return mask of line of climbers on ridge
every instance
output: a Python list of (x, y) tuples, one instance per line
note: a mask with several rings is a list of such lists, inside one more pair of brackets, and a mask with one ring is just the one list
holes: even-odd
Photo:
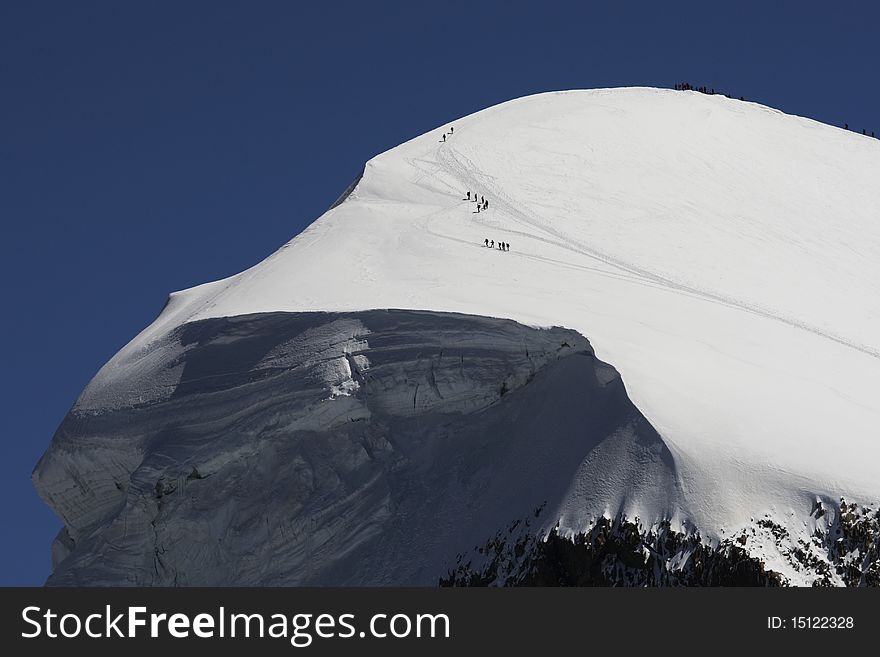
[[(709, 95), (715, 95), (722, 92), (716, 92), (714, 88), (710, 88), (705, 86), (695, 87), (686, 82), (685, 82), (675, 84), (675, 90), (682, 91), (695, 91)], [(725, 93), (724, 96), (728, 98), (732, 98), (730, 95)], [(739, 100), (743, 101), (746, 99), (742, 96), (740, 96)]]
[[(868, 137), (867, 130), (863, 128), (862, 132), (862, 136), (863, 135)], [(848, 123), (844, 123), (844, 129), (846, 130), (850, 130)], [(872, 131), (871, 130), (870, 137), (875, 138), (876, 138), (875, 133), (876, 132)]]
[[(478, 213), (489, 210), (489, 200), (482, 195), (478, 196), (476, 192), (472, 193), (468, 190), (464, 199), (476, 203), (476, 209), (474, 213)], [(715, 89), (706, 86), (694, 87), (690, 84), (685, 82), (675, 84), (675, 90), (680, 91), (695, 91), (709, 95), (716, 95)], [(445, 143), (447, 140), (447, 134), (451, 137), (454, 133), (454, 126), (450, 126), (449, 131), (442, 133), (441, 142)], [(502, 242), (497, 242), (497, 249), (504, 251), (509, 251), (510, 243)], [(496, 242), (487, 238), (483, 241), (487, 248), (496, 248)], [(861, 133), (867, 137), (867, 130), (863, 129)], [(844, 129), (849, 130), (849, 125), (845, 122)], [(871, 131), (870, 137), (875, 138), (875, 132)], [(739, 96), (741, 101), (745, 100), (744, 96)], [(728, 94), (724, 94), (728, 98), (732, 97)]]
[[(686, 82), (685, 82), (675, 84), (675, 90), (683, 91), (687, 91), (691, 90), (710, 95), (715, 95), (716, 93), (714, 88), (709, 88), (705, 86), (695, 87)], [(869, 136), (867, 130), (863, 128), (861, 134), (865, 136)], [(873, 129), (870, 133), (870, 137), (877, 138)], [(844, 130), (850, 130), (848, 123), (844, 123)], [(739, 96), (741, 101), (745, 100), (744, 96)], [(728, 94), (724, 94), (728, 98), (732, 97)]]
[(487, 238), (485, 241), (485, 245), (487, 248), (497, 248), (503, 251), (509, 251), (510, 246), (509, 243), (503, 242), (498, 242), (496, 247), (496, 242)]
[[(483, 211), (489, 210), (489, 200), (483, 195), (479, 195), (475, 192), (467, 190), (464, 200), (476, 203), (476, 210), (473, 212), (477, 214)], [(445, 143), (447, 140), (447, 134), (451, 137), (454, 133), (454, 126), (450, 126), (449, 131), (442, 133), (441, 142)], [(497, 248), (502, 251), (509, 251), (510, 243), (498, 241)], [(484, 241), (486, 247), (491, 248), (496, 248), (496, 242), (487, 238)]]
[[(476, 209), (475, 213), (481, 213), (481, 207), (483, 212), (489, 209), (489, 200), (482, 195), (478, 197), (475, 191), (472, 196), (471, 191), (467, 191), (465, 199), (476, 203)], [(501, 241), (497, 242), (497, 247), (495, 241), (487, 238), (484, 241), (485, 246), (489, 248), (496, 248), (502, 251), (509, 251), (509, 243)]]

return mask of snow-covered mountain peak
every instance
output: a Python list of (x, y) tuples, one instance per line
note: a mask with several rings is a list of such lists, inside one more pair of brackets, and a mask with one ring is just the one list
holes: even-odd
[[(597, 356), (618, 370), (631, 400), (661, 437), (673, 460), (675, 484), (657, 481), (676, 508), (648, 503), (650, 485), (609, 497), (608, 515), (625, 510), (650, 524), (671, 516), (717, 543), (767, 513), (794, 533), (813, 531), (801, 518), (820, 499), (880, 500), (880, 192), (880, 141), (756, 104), (715, 95), (644, 88), (627, 88), (547, 93), (514, 100), (448, 123), (371, 159), (349, 194), (298, 236), (255, 267), (226, 279), (173, 294), (160, 317), (101, 370), (73, 410), (87, 415), (157, 400), (178, 385), (180, 372), (163, 366), (180, 355), (179, 328), (195, 321), (262, 313), (355, 312), (376, 309), (423, 310), (510, 319), (536, 327), (562, 326), (587, 336)], [(584, 532), (592, 511), (568, 505), (554, 510), (561, 532)], [(357, 394), (358, 381), (344, 378), (333, 400)], [(489, 201), (479, 209), (468, 195)], [(486, 245), (509, 244), (507, 252)]]

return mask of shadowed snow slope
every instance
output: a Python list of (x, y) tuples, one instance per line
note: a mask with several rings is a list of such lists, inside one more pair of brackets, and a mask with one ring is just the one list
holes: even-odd
[[(696, 93), (638, 88), (550, 93), (504, 103), (454, 122), (455, 132), (443, 143), (444, 126), (371, 159), (348, 197), (262, 263), (236, 276), (173, 294), (160, 317), (103, 367), (82, 395), (65, 425), (149, 404), (171, 404), (193, 386), (210, 385), (211, 377), (187, 378), (192, 362), (180, 360), (180, 328), (198, 320), (262, 313), (349, 312), (380, 308), (402, 308), (507, 318), (532, 326), (565, 326), (588, 336), (597, 356), (618, 369), (632, 401), (659, 434), (675, 461), (676, 495), (659, 474), (660, 504), (651, 489), (626, 490), (631, 478), (609, 462), (604, 496), (580, 508), (559, 508), (560, 532), (580, 532), (598, 507), (636, 514), (650, 524), (663, 515), (697, 527), (711, 541), (727, 536), (767, 512), (796, 535), (810, 530), (798, 517), (820, 497), (840, 496), (871, 502), (880, 500), (880, 218), (880, 141), (750, 103)], [(110, 439), (98, 442), (107, 462), (72, 461), (49, 474), (44, 461), (35, 474), (39, 489), (72, 528), (87, 528), (121, 502), (121, 496), (98, 494), (87, 504), (82, 493), (102, 471), (126, 472), (141, 456), (110, 446)], [(358, 380), (340, 380), (328, 407), (349, 405)], [(47, 456), (62, 449), (66, 432), (87, 443), (93, 435), (63, 426)], [(490, 209), (479, 213), (464, 198), (466, 190), (488, 198)], [(384, 570), (375, 577), (418, 581), (416, 572)], [(509, 253), (483, 247), (486, 238), (512, 244)], [(586, 485), (583, 477), (569, 472), (572, 491)], [(570, 404), (582, 403), (577, 388), (566, 392)], [(328, 422), (342, 411), (325, 410)], [(348, 581), (339, 570), (332, 581)], [(516, 479), (496, 485), (521, 486)]]
[(167, 358), (150, 360), (152, 373), (161, 381), (168, 370), (176, 371), (177, 385), (158, 392), (148, 403), (94, 413), (75, 409), (56, 435), (55, 444), (38, 467), (38, 488), (65, 520), (66, 529), (56, 542), (54, 584), (434, 584), (455, 565), (454, 558), (516, 519), (533, 517), (536, 509), (548, 506), (547, 520), (574, 508), (579, 515), (600, 516), (610, 506), (625, 509), (628, 496), (651, 499), (652, 514), (667, 514), (676, 508), (676, 483), (671, 455), (655, 431), (632, 405), (615, 370), (596, 359), (587, 341), (572, 330), (536, 330), (505, 320), (413, 311), (371, 311), (345, 314), (279, 313), (204, 320), (182, 326), (157, 348)]

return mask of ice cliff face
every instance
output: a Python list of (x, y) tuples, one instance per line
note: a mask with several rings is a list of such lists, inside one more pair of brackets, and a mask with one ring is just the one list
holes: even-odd
[[(156, 386), (116, 400), (113, 408), (94, 407), (87, 396), (72, 410), (34, 474), (37, 489), (66, 522), (56, 544), (53, 584), (211, 585), (224, 584), (435, 584), (454, 564), (453, 558), (494, 529), (541, 506), (562, 514), (569, 507), (602, 513), (610, 495), (663, 481), (674, 491), (674, 463), (664, 443), (629, 401), (617, 371), (596, 359), (588, 342), (572, 330), (528, 328), (508, 320), (412, 311), (377, 311), (356, 313), (274, 313), (205, 320), (183, 326), (128, 364)], [(672, 509), (674, 500), (659, 496), (658, 508)], [(571, 487), (575, 475), (585, 483)]]
[[(160, 317), (103, 366), (79, 398), (33, 475), (37, 488), (66, 524), (54, 547), (56, 583), (597, 583), (652, 584), (734, 583), (731, 573), (745, 573), (748, 583), (869, 584), (877, 582), (880, 422), (880, 141), (759, 105), (716, 96), (656, 89), (609, 89), (541, 94), (500, 104), (412, 139), (368, 161), (362, 174), (323, 216), (260, 264), (231, 277), (172, 294)], [(510, 243), (510, 251), (486, 248), (487, 241)], [(478, 213), (474, 194), (490, 201)]]

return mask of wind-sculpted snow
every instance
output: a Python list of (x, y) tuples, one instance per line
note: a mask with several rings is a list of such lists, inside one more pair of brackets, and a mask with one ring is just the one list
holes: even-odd
[(452, 567), (454, 556), (481, 540), (488, 528), (549, 503), (557, 517), (571, 508), (602, 515), (609, 503), (626, 506), (626, 493), (653, 498), (655, 514), (670, 513), (677, 505), (675, 466), (662, 440), (629, 401), (617, 372), (597, 359), (585, 338), (570, 330), (528, 328), (508, 320), (412, 311), (376, 311), (357, 313), (278, 313), (205, 320), (182, 326), (154, 348), (168, 358), (162, 363), (148, 348), (129, 364), (149, 379), (178, 381), (142, 405), (126, 402), (106, 408), (78, 405), (68, 415), (33, 476), (39, 492), (64, 520), (66, 528), (56, 542), (54, 584), (164, 585), (233, 584), (433, 584)]
[[(377, 397), (364, 372), (373, 371), (374, 340), (353, 326), (308, 329), (349, 335), (346, 356), (303, 331), (283, 330), (284, 340), (237, 353), (235, 374), (217, 372), (220, 344), (204, 345), (190, 334), (204, 319), (236, 325), (260, 313), (340, 313), (340, 322), (364, 321), (361, 311), (394, 308), (505, 318), (530, 326), (564, 326), (588, 337), (598, 356), (619, 371), (629, 397), (675, 460), (675, 496), (668, 495), (668, 468), (650, 459), (635, 480), (629, 467), (642, 434), (622, 428), (553, 483), (567, 487), (546, 522), (566, 541), (590, 531), (600, 517), (635, 522), (648, 530), (666, 523), (716, 550), (766, 516), (785, 530), (790, 550), (812, 539), (805, 509), (843, 497), (867, 508), (880, 502), (880, 180), (880, 141), (748, 102), (693, 92), (633, 88), (548, 93), (503, 103), (430, 131), (368, 161), (363, 172), (322, 217), (261, 263), (237, 275), (172, 294), (161, 316), (100, 369), (61, 428), (48, 459), (66, 458), (38, 471), (42, 489), (72, 532), (55, 544), (59, 556), (125, 506), (128, 474), (143, 466), (145, 437), (210, 425), (235, 428), (244, 454), (262, 434), (262, 408), (291, 430), (325, 432), (366, 422), (358, 413), (395, 418), (394, 435), (441, 437), (436, 444), (461, 448), (424, 414), (459, 414), (472, 420), (454, 430), (478, 445), (486, 428), (475, 420), (498, 381), (484, 389), (440, 380), (427, 369), (418, 387), (396, 383)], [(740, 547), (790, 584), (815, 581), (781, 550), (748, 545)], [(325, 497), (326, 506), (367, 518), (376, 513), (399, 514), (378, 491), (375, 496)], [(414, 575), (416, 562), (377, 571), (376, 581), (428, 581), (438, 573)], [(271, 388), (275, 373), (293, 364), (311, 377), (292, 390)], [(522, 516), (493, 508), (474, 546)], [(537, 442), (558, 440), (550, 423), (534, 430)], [(299, 395), (320, 395), (326, 403), (301, 411)], [(519, 481), (499, 471), (497, 485), (519, 491)], [(552, 403), (577, 405), (574, 384)], [(347, 453), (335, 437), (326, 446), (334, 460)], [(490, 206), (478, 213), (467, 193), (485, 196)], [(274, 466), (295, 479), (296, 457)], [(453, 522), (430, 540), (442, 550)], [(348, 546), (352, 556), (366, 550), (359, 538)], [(487, 241), (509, 243), (510, 251), (486, 248)], [(564, 380), (565, 365), (556, 363), (552, 380)], [(320, 521), (299, 533), (325, 533)], [(297, 410), (290, 420), (282, 408), (291, 402)], [(258, 400), (243, 393), (264, 386)]]

